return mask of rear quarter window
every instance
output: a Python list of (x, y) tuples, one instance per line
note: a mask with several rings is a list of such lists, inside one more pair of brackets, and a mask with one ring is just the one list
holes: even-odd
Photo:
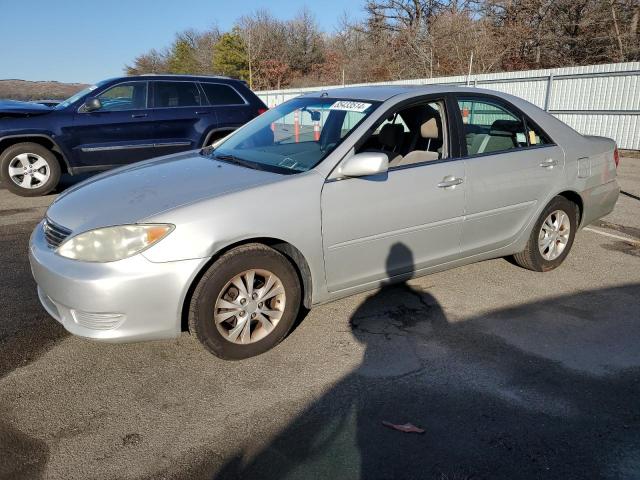
[(195, 82), (179, 81), (158, 81), (154, 83), (154, 108), (167, 108), (180, 107), (197, 106), (201, 105), (200, 93)]
[(245, 100), (231, 87), (223, 84), (205, 83), (200, 83), (211, 106), (212, 105), (241, 105), (245, 104)]

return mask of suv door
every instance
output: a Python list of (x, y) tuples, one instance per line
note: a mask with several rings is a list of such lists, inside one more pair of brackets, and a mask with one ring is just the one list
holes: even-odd
[(170, 80), (157, 80), (151, 82), (152, 104), (154, 119), (153, 127), (155, 139), (156, 155), (162, 155), (199, 148), (204, 135), (211, 126), (216, 124), (215, 113), (208, 108), (196, 81)]
[(66, 131), (74, 160), (73, 164), (82, 169), (88, 170), (106, 168), (112, 166), (130, 163), (152, 157), (154, 153), (152, 122), (150, 112), (147, 108), (148, 96), (148, 81), (129, 81), (116, 84), (107, 88), (95, 96), (102, 104), (101, 109), (88, 112), (82, 106), (75, 115), (73, 123)]
[(205, 95), (210, 109), (215, 115), (217, 119), (217, 124), (216, 129), (231, 131), (243, 125), (254, 118), (256, 114), (255, 109), (241, 93), (231, 85), (212, 81), (200, 81), (200, 85)]
[(458, 114), (464, 137), (462, 148), (466, 150), (467, 198), (461, 245), (464, 256), (492, 250), (510, 244), (533, 218), (542, 202), (547, 203), (550, 196), (562, 179), (564, 164), (564, 153), (543, 131), (514, 106), (500, 99), (489, 96), (476, 95), (472, 96), (458, 96)]
[[(423, 127), (428, 119), (416, 121), (411, 130), (415, 136), (415, 146), (404, 152), (403, 159), (409, 159), (406, 164), (392, 165), (386, 174), (338, 180), (328, 180), (324, 185), (321, 201), (323, 244), (328, 291), (333, 292), (378, 282), (386, 278), (405, 275), (452, 260), (458, 257), (465, 201), (465, 161), (457, 157), (457, 150), (452, 152), (449, 133), (451, 129), (444, 111), (445, 101), (439, 100), (424, 104), (425, 112), (430, 105), (440, 104), (441, 119), (437, 122), (437, 129), (444, 132), (434, 136)], [(396, 160), (398, 150), (386, 142), (389, 149), (384, 151)], [(375, 144), (377, 128), (371, 136), (362, 143), (366, 146)], [(440, 151), (427, 145), (443, 145)], [(397, 134), (398, 143), (403, 141), (403, 135)], [(419, 138), (419, 132), (426, 132)]]

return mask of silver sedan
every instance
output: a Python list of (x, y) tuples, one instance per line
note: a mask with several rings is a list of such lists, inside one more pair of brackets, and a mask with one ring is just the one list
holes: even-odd
[(209, 148), (143, 162), (94, 177), (59, 195), (33, 233), (30, 244), (30, 259), (41, 302), (48, 312), (74, 334), (105, 341), (132, 341), (175, 337), (187, 327), (211, 353), (226, 359), (240, 359), (262, 353), (279, 343), (289, 332), (303, 306), (307, 308), (394, 282), (491, 258), (510, 256), (521, 266), (538, 272), (558, 268), (571, 249), (577, 230), (612, 211), (620, 191), (615, 177), (619, 153), (613, 140), (582, 135), (523, 99), (486, 90), (440, 86), (424, 87), (392, 86), (336, 89), (298, 97), (272, 109)]

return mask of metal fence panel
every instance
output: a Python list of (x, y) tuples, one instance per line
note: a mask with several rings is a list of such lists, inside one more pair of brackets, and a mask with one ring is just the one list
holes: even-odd
[[(527, 71), (507, 72), (474, 75), (416, 79), (350, 85), (352, 86), (375, 85), (418, 85), (439, 84), (470, 85), (494, 90), (519, 96), (544, 109), (583, 134), (606, 136), (615, 139), (620, 147), (626, 149), (640, 150), (640, 62), (622, 63)], [(275, 90), (255, 92), (270, 108), (304, 93), (342, 87), (340, 85), (307, 88)]]

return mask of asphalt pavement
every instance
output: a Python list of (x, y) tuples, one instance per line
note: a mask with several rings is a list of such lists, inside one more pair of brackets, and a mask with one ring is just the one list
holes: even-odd
[[(524, 270), (503, 259), (482, 262), (341, 300), (310, 311), (282, 345), (261, 356), (237, 363), (213, 358), (186, 332), (177, 340), (119, 345), (97, 343), (68, 335), (39, 305), (26, 254), (29, 234), (55, 196), (25, 200), (0, 188), (0, 479), (253, 479), (586, 479), (640, 479), (640, 159), (623, 158), (619, 173), (623, 192), (612, 215), (578, 233), (572, 252), (560, 269), (542, 274)], [(384, 426), (382, 421), (421, 427), (425, 433), (405, 433)]]

